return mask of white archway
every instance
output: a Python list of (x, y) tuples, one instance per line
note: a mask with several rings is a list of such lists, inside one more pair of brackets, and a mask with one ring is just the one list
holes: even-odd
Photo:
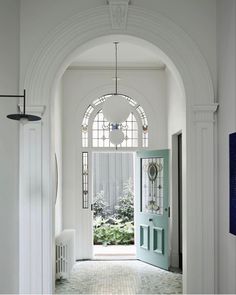
[[(50, 127), (51, 123), (51, 102), (58, 80), (78, 52), (83, 50), (83, 46), (93, 39), (112, 34), (125, 34), (145, 40), (160, 50), (174, 72), (178, 75), (186, 96), (187, 115), (186, 146), (186, 161), (184, 165), (187, 182), (184, 200), (183, 216), (184, 252), (183, 265), (185, 293), (214, 293), (216, 289), (216, 272), (214, 244), (215, 235), (214, 230), (214, 199), (215, 187), (214, 164), (215, 157), (214, 140), (214, 116), (217, 106), (214, 102), (213, 86), (208, 68), (197, 47), (184, 31), (162, 15), (130, 6), (126, 29), (114, 30), (111, 25), (108, 6), (104, 5), (81, 14), (76, 15), (56, 28), (44, 41), (35, 54), (23, 80), (22, 85), (28, 92), (29, 102), (32, 106), (31, 110), (41, 114), (46, 106), (42, 124), (28, 124), (21, 129), (20, 183), (20, 292), (27, 293), (51, 293), (53, 286), (52, 280), (53, 274), (51, 263), (53, 255), (52, 224), (52, 212), (54, 191), (52, 180), (52, 167)], [(29, 152), (31, 156), (31, 162), (27, 167), (23, 166)], [(29, 257), (29, 253), (35, 256), (34, 261)], [(31, 223), (31, 228), (26, 227), (27, 223)]]

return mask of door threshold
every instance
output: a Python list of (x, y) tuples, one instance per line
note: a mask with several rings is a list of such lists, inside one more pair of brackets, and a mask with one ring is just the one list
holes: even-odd
[(94, 255), (93, 260), (136, 260), (136, 255), (124, 254), (107, 254), (103, 253), (105, 254), (98, 254)]
[(94, 261), (128, 261), (137, 260), (137, 259), (134, 255), (134, 257), (125, 256), (127, 257), (121, 256), (98, 256), (100, 257), (95, 257), (91, 260)]

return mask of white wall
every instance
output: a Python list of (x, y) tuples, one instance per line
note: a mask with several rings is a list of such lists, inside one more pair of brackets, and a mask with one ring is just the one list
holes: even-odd
[(73, 0), (21, 0), (21, 68), (21, 79), (24, 79), (25, 71), (34, 53), (37, 49), (39, 45), (50, 32), (51, 31), (62, 22), (66, 20), (76, 14), (88, 9), (97, 7), (101, 5), (106, 4), (106, 0), (87, 0), (83, 1)]
[[(88, 246), (92, 238), (88, 234), (91, 230), (91, 214), (90, 210), (81, 210), (81, 151), (81, 124), (84, 113), (87, 107), (92, 101), (98, 97), (95, 93), (102, 95), (114, 91), (114, 82), (111, 80), (114, 74), (112, 70), (67, 70), (63, 77), (63, 228), (75, 228), (77, 231), (77, 258), (87, 258), (91, 255)], [(118, 90), (132, 97), (136, 100), (143, 106), (148, 118), (149, 125), (150, 149), (162, 149), (167, 147), (167, 128), (166, 105), (166, 79), (165, 71), (161, 70), (120, 70), (119, 75), (121, 79), (118, 86)], [(132, 96), (134, 92), (138, 95), (136, 97)]]
[(172, 135), (177, 133), (182, 130), (185, 131), (185, 127), (186, 123), (185, 124), (186, 116), (186, 108), (185, 97), (183, 92), (179, 84), (173, 74), (167, 69), (166, 71), (167, 79), (167, 83), (166, 85), (168, 101), (167, 105), (168, 115), (168, 144), (170, 149), (171, 147), (171, 137)]
[(216, 40), (216, 28), (215, 24), (216, 16), (216, 0), (179, 0), (175, 1), (171, 0), (150, 0), (146, 1), (140, 0), (135, 0), (131, 2), (141, 7), (152, 10), (152, 12), (157, 12), (162, 14), (170, 19), (180, 26), (194, 41), (199, 49), (206, 60), (211, 72), (213, 81), (215, 87), (216, 89), (216, 71), (217, 73), (216, 64), (216, 48), (215, 44)]
[(54, 103), (54, 141), (55, 145), (54, 147), (55, 153), (57, 160), (58, 175), (58, 179), (57, 180), (55, 179), (56, 183), (58, 180), (58, 184), (57, 197), (55, 207), (55, 235), (59, 235), (62, 230), (63, 221), (62, 218), (62, 85), (61, 81), (60, 81), (55, 98)]
[(171, 211), (170, 226), (170, 253), (171, 255), (170, 260), (171, 266), (175, 267), (179, 267), (179, 255), (178, 232), (178, 169), (177, 138), (177, 134), (182, 133), (183, 145), (183, 156), (185, 152), (186, 116), (186, 104), (184, 94), (178, 83), (172, 73), (168, 69), (166, 70), (167, 80), (167, 97), (168, 101), (167, 105), (168, 123), (168, 147), (170, 150), (170, 204)]
[(218, 178), (218, 263), (219, 267), (218, 282), (219, 293), (236, 293), (236, 237), (230, 234), (229, 233), (229, 133), (235, 132), (236, 128), (236, 4), (235, 0), (217, 0), (218, 18), (217, 17), (218, 40), (218, 85), (219, 113), (218, 126), (218, 155), (219, 159)]
[[(18, 166), (19, 132), (19, 123), (6, 119), (6, 115), (17, 112), (17, 106), (18, 100), (14, 98), (0, 98), (0, 189), (0, 254), (0, 293), (18, 293), (18, 259), (19, 261), (18, 248), (19, 244), (18, 239), (18, 214)], [(19, 0), (1, 0), (0, 3), (0, 94), (18, 94), (19, 64)]]

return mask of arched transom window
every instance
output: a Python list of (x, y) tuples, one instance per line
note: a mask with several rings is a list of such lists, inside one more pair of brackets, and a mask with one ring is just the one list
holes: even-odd
[[(109, 133), (113, 127), (105, 118), (102, 111), (102, 106), (106, 99), (112, 96), (109, 94), (101, 97), (93, 101), (93, 103), (88, 106), (84, 114), (82, 125), (82, 147), (116, 147), (109, 141)], [(133, 99), (125, 95), (122, 95), (129, 103), (131, 106), (131, 112), (129, 116), (126, 121), (122, 123), (120, 127), (124, 134), (124, 140), (118, 147), (126, 148), (139, 147), (148, 147), (148, 123), (146, 115), (142, 107)]]

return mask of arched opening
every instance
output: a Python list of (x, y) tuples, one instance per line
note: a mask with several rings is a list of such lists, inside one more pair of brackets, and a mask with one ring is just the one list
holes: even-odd
[[(99, 173), (103, 175), (102, 169), (113, 171), (111, 166), (115, 166), (114, 171), (121, 169), (118, 165), (112, 162), (110, 151), (118, 153), (135, 152), (141, 149), (146, 150), (172, 149), (172, 135), (182, 133), (185, 147), (186, 129), (185, 117), (186, 111), (185, 96), (179, 83), (171, 69), (160, 57), (152, 45), (140, 40), (140, 45), (137, 38), (119, 35), (100, 38), (95, 40), (92, 47), (79, 54), (63, 75), (61, 89), (63, 89), (62, 99), (63, 111), (62, 119), (63, 141), (63, 176), (62, 203), (61, 210), (63, 218), (63, 229), (75, 229), (76, 240), (75, 259), (93, 259), (92, 241), (93, 237), (92, 226), (92, 214), (90, 208), (94, 201), (95, 196), (101, 192), (106, 192), (104, 183), (113, 182), (113, 186), (119, 186), (114, 180), (99, 179), (100, 183), (100, 191), (93, 191), (94, 179), (100, 178), (94, 172), (98, 162), (105, 167), (100, 167)], [(125, 139), (117, 148), (109, 141), (109, 133), (112, 127), (103, 116), (102, 109), (103, 102), (108, 99), (113, 87), (113, 71), (114, 73), (112, 43), (117, 37), (120, 42), (120, 49), (124, 51), (119, 58), (122, 65), (119, 69), (119, 88), (131, 106), (131, 112), (128, 118), (122, 125)], [(172, 198), (177, 198), (178, 183), (172, 190), (168, 202), (172, 213), (169, 219), (169, 246), (171, 250), (168, 254), (171, 258), (168, 264), (173, 267), (178, 267), (179, 243), (178, 227), (173, 227), (174, 224), (178, 224), (178, 210), (171, 208), (171, 204), (177, 204), (178, 200), (172, 201)], [(114, 205), (113, 200), (109, 206), (112, 213), (107, 219), (115, 216), (114, 208), (118, 203)], [(161, 205), (161, 197), (158, 197), (158, 205), (163, 215), (164, 209)], [(110, 157), (109, 167), (105, 164), (106, 160), (104, 154)], [(158, 194), (161, 194), (162, 182), (158, 183)], [(172, 189), (172, 174), (170, 170), (170, 182), (168, 186)], [(94, 59), (92, 64), (91, 58), (96, 52), (98, 61)], [(99, 161), (99, 154), (103, 157), (103, 161)], [(187, 181), (183, 176), (183, 187)], [(108, 243), (114, 244), (117, 242), (112, 240)], [(110, 195), (105, 201), (112, 199)], [(123, 165), (124, 171), (129, 170)], [(134, 51), (137, 56), (134, 60)], [(121, 176), (116, 173), (117, 179)], [(110, 172), (113, 176), (116, 172)], [(187, 158), (184, 153), (183, 158)]]
[[(183, 286), (184, 292), (214, 293), (215, 284), (214, 257), (214, 206), (206, 206), (206, 202), (210, 205), (214, 204), (214, 176), (206, 184), (205, 175), (213, 175), (214, 149), (214, 132), (213, 119), (215, 110), (213, 88), (207, 65), (196, 47), (186, 34), (173, 23), (160, 15), (153, 16), (150, 12), (130, 7), (128, 24), (124, 37), (135, 36), (136, 42), (148, 44), (162, 56), (179, 88), (186, 99), (186, 133), (183, 137), (183, 166), (183, 175), (186, 179), (187, 186), (183, 186), (183, 246), (184, 250), (183, 263)], [(39, 209), (38, 221), (35, 225), (42, 232), (42, 236), (38, 237), (42, 242), (43, 248), (39, 249), (38, 261), (39, 269), (42, 274), (42, 281), (32, 285), (29, 278), (23, 276), (20, 280), (20, 290), (25, 293), (32, 289), (50, 293), (53, 289), (53, 283), (52, 276), (53, 270), (51, 262), (54, 251), (52, 240), (53, 234), (53, 210), (54, 206), (52, 198), (55, 194), (52, 184), (53, 166), (52, 161), (54, 153), (50, 129), (53, 121), (53, 113), (48, 110), (54, 111), (53, 102), (58, 82), (69, 64), (73, 61), (75, 56), (81, 53), (100, 37), (114, 34), (113, 30), (107, 26), (109, 22), (106, 7), (92, 10), (85, 14), (79, 15), (61, 25), (59, 30), (51, 33), (35, 54), (28, 69), (24, 83), (25, 88), (28, 89), (32, 104), (46, 105), (43, 124), (34, 129), (35, 135), (42, 144), (42, 154), (38, 154), (43, 163), (37, 167), (37, 171), (42, 177), (39, 183), (33, 184), (41, 188), (42, 202)], [(29, 249), (36, 251), (34, 243), (30, 242), (31, 235), (24, 229), (25, 219), (20, 219), (20, 248), (21, 254), (20, 269), (22, 274), (29, 272), (28, 255), (24, 249)], [(128, 95), (132, 97), (135, 92), (148, 114), (153, 112), (152, 106), (144, 100), (137, 90), (124, 84), (122, 88), (128, 90)], [(156, 140), (152, 141), (151, 133), (161, 135), (160, 129), (164, 126), (159, 121), (163, 114), (159, 116), (151, 115), (158, 120), (158, 124), (148, 123), (156, 128), (150, 130), (150, 147), (154, 147)], [(29, 179), (30, 170), (24, 168), (24, 154), (22, 154), (20, 163), (21, 175), (21, 183), (24, 183), (24, 178)], [(98, 97), (111, 90), (111, 86), (104, 85), (93, 90), (93, 94)], [(79, 113), (86, 108), (87, 104), (86, 100), (92, 93), (88, 93), (77, 109), (77, 118), (83, 115)], [(21, 144), (24, 147), (29, 129), (24, 128)], [(85, 35), (80, 31), (86, 21), (90, 24)], [(20, 195), (31, 195), (22, 185)], [(36, 283), (39, 271), (31, 273)], [(198, 197), (197, 187), (202, 187), (201, 198)], [(24, 216), (26, 208), (21, 208), (20, 216)], [(203, 212), (201, 221), (197, 216), (197, 212)], [(192, 228), (198, 229), (193, 233)], [(83, 215), (81, 222), (83, 226)], [(196, 277), (200, 278), (196, 282)]]

